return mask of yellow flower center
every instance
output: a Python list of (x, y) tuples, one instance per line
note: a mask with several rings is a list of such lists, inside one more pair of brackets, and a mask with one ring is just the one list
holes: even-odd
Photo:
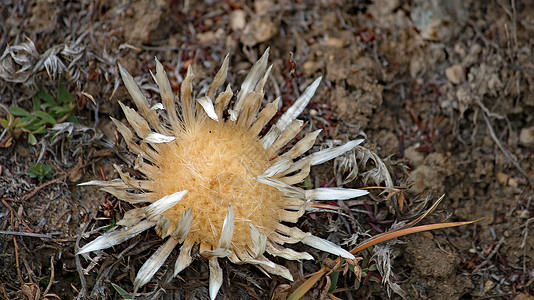
[(176, 224), (186, 209), (192, 207), (193, 221), (189, 237), (198, 243), (206, 243), (216, 249), (219, 240), (224, 220), (231, 202), (235, 213), (235, 225), (232, 243), (232, 248), (243, 249), (244, 244), (252, 245), (249, 223), (255, 225), (262, 233), (269, 235), (280, 221), (279, 212), (284, 206), (286, 195), (274, 188), (256, 181), (254, 177), (262, 174), (272, 164), (266, 154), (258, 137), (251, 134), (233, 122), (217, 122), (206, 119), (201, 126), (193, 126), (177, 134), (174, 142), (159, 145), (158, 173), (153, 180), (153, 190), (159, 198), (186, 189), (190, 190), (183, 199), (162, 215), (171, 221), (170, 231), (174, 229)]

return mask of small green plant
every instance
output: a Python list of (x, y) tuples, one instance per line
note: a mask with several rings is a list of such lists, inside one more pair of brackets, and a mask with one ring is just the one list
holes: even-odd
[(112, 287), (115, 289), (122, 299), (133, 299), (135, 298), (123, 289), (123, 288), (116, 284), (112, 283)]
[(37, 142), (36, 134), (46, 134), (48, 128), (55, 125), (66, 121), (70, 122), (79, 123), (78, 119), (74, 115), (76, 108), (76, 100), (66, 89), (65, 84), (60, 83), (58, 87), (57, 100), (41, 87), (33, 98), (33, 111), (31, 112), (17, 106), (10, 106), (8, 114), (5, 119), (0, 119), (0, 125), (10, 133), (4, 140), (0, 142), (0, 146), (7, 147), (11, 146), (13, 137), (17, 137), (24, 133), (28, 133), (28, 142), (34, 146)]
[(28, 165), (31, 167), (27, 170), (26, 174), (32, 178), (38, 178), (39, 181), (42, 181), (45, 177), (49, 179), (52, 175), (52, 167), (39, 163), (31, 163)]

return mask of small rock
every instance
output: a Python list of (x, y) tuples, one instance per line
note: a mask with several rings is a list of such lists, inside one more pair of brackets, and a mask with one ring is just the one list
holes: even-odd
[(521, 219), (525, 219), (523, 220), (529, 219), (530, 215), (530, 212), (527, 210), (522, 210), (518, 212), (518, 217)]
[(337, 48), (342, 48), (344, 44), (342, 39), (329, 37), (328, 39), (327, 37), (326, 44), (328, 45)]
[(525, 146), (528, 147), (534, 147), (534, 127), (529, 127), (527, 128), (523, 128), (520, 133), (519, 138), (520, 143)]
[(493, 288), (494, 284), (495, 283), (491, 280), (487, 280), (484, 285), (484, 289), (486, 292), (491, 290)]
[(463, 1), (459, 0), (413, 0), (413, 7), (410, 16), (415, 26), (419, 31), (422, 39), (440, 42), (445, 42), (451, 40), (461, 29), (467, 18), (467, 13)]
[(417, 149), (420, 145), (416, 144), (409, 147), (404, 150), (404, 156), (416, 166), (418, 166), (422, 163), (424, 159), (424, 155), (419, 151)]
[(260, 15), (274, 8), (274, 4), (272, 0), (258, 0), (254, 1), (254, 7), (256, 14)]
[(429, 166), (425, 165), (421, 165), (411, 172), (409, 176), (409, 180), (413, 183), (411, 190), (417, 194), (422, 194), (426, 192), (436, 192), (441, 194), (443, 189), (442, 180), (444, 179), (440, 175), (436, 168)]
[(278, 31), (274, 23), (269, 20), (263, 19), (255, 19), (250, 22), (246, 26), (240, 39), (243, 44), (250, 47), (254, 46), (257, 44), (268, 40), (278, 33)]
[(323, 66), (322, 65), (320, 62), (314, 61), (309, 61), (311, 60), (307, 61), (303, 64), (303, 66), (304, 72), (308, 75), (312, 75)]
[(501, 185), (503, 186), (507, 186), (514, 187), (514, 188), (518, 186), (518, 182), (512, 177), (507, 174), (500, 172), (499, 171), (496, 175), (497, 182)]
[(236, 10), (231, 13), (230, 18), (230, 25), (232, 30), (235, 31), (240, 31), (244, 29), (246, 25), (246, 14), (244, 10)]
[(463, 67), (459, 64), (455, 64), (445, 70), (445, 74), (447, 78), (450, 82), (454, 84), (458, 84), (463, 81), (464, 75), (463, 71)]
[(224, 34), (224, 30), (221, 28), (214, 32), (213, 31), (209, 31), (198, 33), (197, 32), (196, 37), (200, 42), (204, 43), (211, 42), (215, 40), (219, 40), (223, 38)]
[(507, 183), (509, 176), (507, 174), (500, 172), (499, 171), (496, 175), (497, 182), (501, 185), (507, 185)]

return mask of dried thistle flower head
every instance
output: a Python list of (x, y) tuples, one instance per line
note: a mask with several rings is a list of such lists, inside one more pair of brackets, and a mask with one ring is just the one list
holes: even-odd
[(216, 92), (226, 79), (228, 64), (228, 55), (203, 98), (194, 100), (192, 96), (193, 71), (190, 66), (181, 88), (178, 112), (176, 108), (176, 100), (162, 66), (156, 59), (156, 74), (154, 78), (159, 88), (162, 102), (151, 107), (129, 73), (119, 66), (122, 78), (137, 107), (137, 111), (120, 103), (127, 120), (134, 132), (118, 120), (112, 119), (131, 150), (138, 155), (135, 168), (145, 176), (142, 180), (134, 179), (115, 166), (121, 180), (87, 182), (86, 185), (96, 185), (120, 199), (130, 203), (151, 203), (147, 206), (128, 211), (119, 223), (124, 229), (104, 234), (82, 248), (78, 254), (104, 249), (122, 242), (154, 226), (158, 235), (167, 241), (143, 264), (134, 282), (134, 292), (149, 281), (174, 249), (181, 244), (174, 271), (175, 276), (192, 262), (191, 249), (198, 244), (200, 254), (209, 260), (210, 276), (209, 288), (210, 298), (215, 298), (222, 283), (222, 272), (217, 259), (226, 257), (235, 264), (250, 263), (267, 272), (292, 280), (289, 270), (269, 260), (265, 253), (292, 260), (312, 259), (311, 255), (284, 248), (284, 244), (301, 242), (312, 247), (347, 258), (354, 258), (352, 254), (334, 244), (293, 227), (286, 226), (283, 222), (296, 223), (307, 209), (312, 209), (318, 200), (343, 200), (365, 195), (366, 191), (356, 189), (322, 188), (307, 190), (294, 186), (308, 176), (310, 167), (332, 159), (356, 147), (362, 140), (351, 141), (341, 146), (324, 150), (299, 158), (313, 146), (320, 131), (308, 133), (289, 150), (280, 153), (282, 148), (295, 137), (303, 125), (302, 121), (296, 119), (309, 102), (320, 82), (320, 78), (314, 81), (286, 112), (277, 121), (263, 137), (258, 135), (278, 110), (279, 98), (260, 110), (263, 92), (271, 67), (267, 68), (268, 49), (253, 67), (244, 81), (232, 107), (227, 109), (233, 94), (229, 86), (216, 96)]

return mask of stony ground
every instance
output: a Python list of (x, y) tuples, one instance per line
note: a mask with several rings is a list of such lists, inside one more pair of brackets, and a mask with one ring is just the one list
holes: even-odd
[[(314, 78), (323, 75), (323, 82), (302, 117), (308, 124), (305, 131), (323, 129), (318, 147), (364, 136), (367, 155), (355, 157), (360, 173), (347, 186), (395, 186), (403, 197), (375, 193), (362, 201), (347, 202), (344, 214), (316, 213), (303, 217), (298, 227), (351, 248), (367, 237), (388, 229), (393, 221), (412, 220), (444, 194), (444, 198), (437, 210), (422, 222), (430, 223), (486, 219), (472, 225), (407, 236), (361, 253), (363, 268), (384, 263), (383, 270), (368, 271), (360, 281), (353, 273), (340, 274), (333, 296), (343, 299), (379, 299), (388, 297), (434, 299), (532, 299), (534, 295), (533, 181), (534, 177), (534, 4), (530, 1), (384, 1), (222, 1), (174, 1), (152, 0), (128, 1), (2, 1), (0, 8), (0, 117), (2, 121), (0, 144), (0, 298), (119, 299), (119, 288), (131, 292), (136, 271), (160, 243), (153, 232), (98, 255), (94, 262), (75, 256), (75, 248), (96, 237), (98, 231), (108, 229), (131, 207), (100, 191), (76, 185), (87, 180), (117, 178), (113, 163), (127, 166), (131, 159), (108, 117), (123, 118), (117, 100), (129, 103), (129, 98), (117, 74), (117, 62), (129, 70), (152, 98), (157, 98), (149, 71), (155, 71), (154, 56), (163, 62), (177, 92), (188, 65), (195, 67), (197, 92), (207, 84), (202, 79), (213, 76), (227, 52), (231, 57), (229, 83), (237, 88), (251, 65), (270, 45), (273, 71), (266, 88), (269, 101), (279, 96), (286, 108)], [(284, 299), (304, 281), (289, 282), (277, 277), (269, 278), (251, 266), (223, 263), (225, 279), (219, 299)], [(206, 299), (208, 282), (207, 262), (199, 259), (177, 279), (171, 279), (172, 267), (164, 267), (142, 291), (146, 298), (181, 299)], [(313, 170), (308, 185), (333, 184), (345, 175), (334, 162)], [(280, 261), (298, 278), (317, 271), (327, 256), (316, 252), (317, 261), (301, 263)], [(306, 296), (309, 300), (327, 296), (332, 278), (321, 280)], [(35, 129), (19, 124), (9, 115), (24, 114), (23, 108), (38, 125)], [(66, 126), (58, 136), (50, 130), (55, 122)], [(35, 98), (40, 99), (45, 115), (35, 112)], [(297, 244), (295, 250), (311, 250)]]

